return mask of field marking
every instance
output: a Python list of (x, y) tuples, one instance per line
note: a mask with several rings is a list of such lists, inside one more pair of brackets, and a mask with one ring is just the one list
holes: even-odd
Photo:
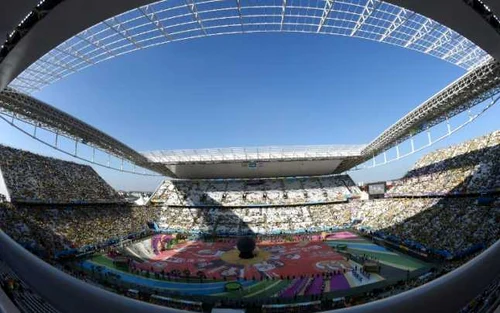
[[(227, 281), (215, 281), (199, 283), (200, 282), (178, 282), (174, 280), (165, 280), (157, 279), (153, 277), (146, 277), (141, 275), (135, 274), (118, 269), (109, 267), (105, 265), (97, 263), (93, 261), (86, 260), (87, 263), (94, 265), (105, 267), (108, 272), (118, 272), (118, 274), (122, 273), (126, 276), (133, 280), (138, 280), (137, 283), (142, 280), (150, 281), (154, 281), (162, 283), (169, 285), (192, 285), (191, 289), (183, 287), (182, 290), (200, 290), (204, 288), (210, 289), (221, 288), (214, 285), (224, 285)], [(160, 286), (153, 286), (160, 288), (165, 289), (169, 289), (176, 290), (177, 286), (168, 287)], [(248, 282), (244, 282), (238, 281), (245, 287), (250, 287), (256, 284), (250, 283), (246, 285), (244, 284)], [(195, 283), (198, 286), (194, 286)]]
[(381, 251), (377, 250), (365, 249), (361, 248), (347, 247), (347, 249), (352, 250), (356, 250), (360, 251), (373, 253), (376, 254), (383, 254), (390, 255), (399, 256), (399, 254), (393, 252), (387, 251)]
[(273, 287), (282, 282), (283, 281), (279, 280), (274, 283), (270, 285), (263, 289), (259, 290), (255, 292), (244, 296), (244, 298), (252, 297), (253, 296), (261, 293)]
[[(258, 282), (255, 284), (251, 285), (247, 287), (248, 290), (260, 287), (262, 285), (266, 285), (267, 281), (260, 281), (262, 282)], [(233, 294), (235, 293), (229, 292), (225, 292), (221, 293), (211, 294), (211, 296), (220, 296)], [(244, 292), (244, 289), (243, 290)]]
[(415, 267), (404, 265), (397, 264), (385, 261), (380, 260), (379, 262), (386, 265), (397, 268), (403, 270), (409, 270), (413, 271), (417, 269), (421, 268), (423, 267)]
[[(426, 267), (415, 261), (405, 258), (405, 254), (401, 255), (396, 253), (397, 254), (393, 254), (396, 257), (400, 258), (402, 262), (398, 263), (395, 263), (391, 261), (380, 259), (382, 258), (377, 258), (378, 262), (389, 266), (404, 270), (413, 270), (411, 271), (424, 267)], [(408, 265), (407, 262), (418, 263), (416, 264)], [(373, 255), (371, 255), (376, 257), (376, 253), (372, 251)], [(356, 249), (348, 249), (351, 250), (357, 250), (362, 251), (364, 250)], [(388, 253), (387, 253), (384, 254), (387, 255), (392, 255)], [(383, 254), (385, 253), (380, 253)]]

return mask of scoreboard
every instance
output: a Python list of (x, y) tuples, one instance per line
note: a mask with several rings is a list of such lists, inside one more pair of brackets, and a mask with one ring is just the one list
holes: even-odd
[(376, 183), (372, 184), (369, 184), (368, 187), (368, 191), (369, 195), (381, 195), (385, 194), (386, 188), (386, 184), (384, 183)]

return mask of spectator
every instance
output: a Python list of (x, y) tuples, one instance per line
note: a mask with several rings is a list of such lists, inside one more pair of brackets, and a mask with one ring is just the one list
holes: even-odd
[(95, 203), (99, 202), (116, 203), (124, 200), (89, 166), (83, 165), (42, 156), (28, 152), (3, 146), (0, 145), (0, 167), (6, 184), (10, 192), (11, 200), (17, 202), (65, 203), (80, 202)]

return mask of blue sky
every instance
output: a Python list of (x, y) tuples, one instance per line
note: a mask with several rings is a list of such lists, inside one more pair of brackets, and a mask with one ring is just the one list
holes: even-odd
[[(33, 95), (95, 126), (140, 151), (146, 150), (243, 146), (327, 144), (360, 144), (367, 143), (406, 113), (463, 74), (464, 70), (438, 59), (406, 49), (364, 40), (332, 36), (291, 34), (249, 34), (217, 37), (174, 43), (137, 52), (104, 62), (72, 75)], [(441, 147), (485, 134), (498, 128), (499, 109), (497, 105), (477, 121), (436, 146)], [(65, 155), (46, 147), (0, 121), (0, 143), (66, 159)], [(371, 181), (401, 177), (422, 153), (396, 163), (370, 170), (359, 171), (351, 175), (358, 181)], [(120, 189), (153, 190), (160, 180), (129, 175), (95, 167), (112, 186)]]

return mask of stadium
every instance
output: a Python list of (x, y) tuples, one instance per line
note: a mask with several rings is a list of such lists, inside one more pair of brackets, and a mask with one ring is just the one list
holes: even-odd
[[(500, 96), (500, 4), (493, 0), (442, 1), (358, 0), (209, 0), (205, 1), (91, 0), (7, 0), (0, 3), (0, 30), (7, 35), (0, 49), (0, 117), (5, 125), (66, 158), (57, 158), (3, 144), (9, 137), (0, 136), (0, 312), (267, 312), (470, 312), (491, 313), (500, 311), (500, 133), (497, 117), (495, 129), (469, 140), (425, 152), (401, 178), (361, 184), (352, 178), (365, 170), (397, 163), (432, 147), (490, 113)], [(36, 98), (36, 92), (108, 61), (149, 48), (214, 37), (255, 33), (294, 33), (352, 37), (408, 49), (454, 65), (466, 72), (426, 100), (415, 104), (413, 109), (365, 144), (298, 145), (153, 150), (139, 151), (119, 140), (121, 133), (111, 134), (56, 106)], [(117, 192), (96, 170), (101, 168), (136, 177), (155, 177), (161, 181), (150, 194)]]

